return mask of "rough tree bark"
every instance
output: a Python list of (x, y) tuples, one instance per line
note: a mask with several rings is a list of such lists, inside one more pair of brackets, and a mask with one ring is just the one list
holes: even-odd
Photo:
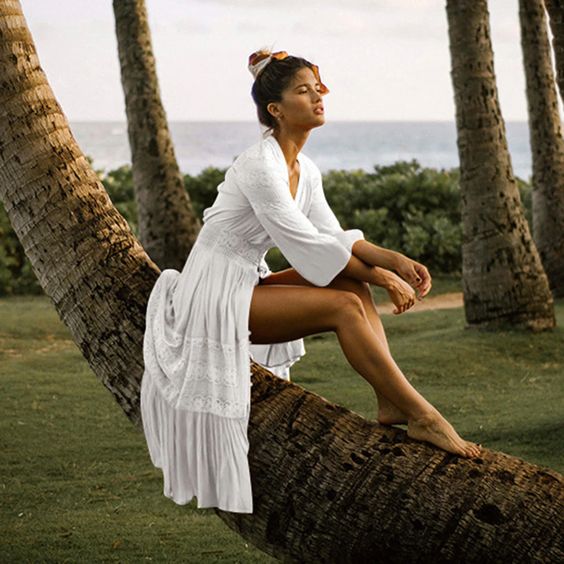
[(133, 180), (138, 213), (139, 239), (147, 253), (161, 269), (170, 268), (181, 270), (198, 234), (201, 224), (194, 212), (177, 163), (164, 109), (161, 101), (146, 9), (144, 0), (113, 0), (122, 83), (125, 97), (129, 142), (131, 147)]
[[(564, 558), (561, 542), (564, 478), (554, 471), (485, 448), (480, 458), (464, 460), (427, 444), (409, 439), (403, 430), (380, 425), (271, 374), (253, 363), (249, 457), (254, 497), (253, 515), (216, 512), (223, 521), (260, 549), (283, 560), (301, 562), (556, 562)], [(0, 6), (0, 198), (38, 278), (96, 375), (116, 398), (128, 417), (139, 425), (139, 383), (142, 373), (142, 343), (147, 299), (158, 272), (115, 208), (80, 150), (42, 70), (18, 0), (5, 0)]]
[(561, 100), (564, 101), (564, 0), (544, 0), (545, 7), (549, 14), (549, 19), (551, 31), (553, 36), (552, 43), (555, 61), (557, 83), (559, 89)]
[(463, 236), (462, 251), (462, 278), (466, 320), (469, 327), (488, 329), (520, 327), (533, 330), (540, 330), (555, 327), (554, 305), (547, 278), (523, 212), (507, 146), (505, 127), (498, 100), (489, 27), (489, 17), (486, 0), (446, 0), (453, 84), (456, 109), (457, 142), (460, 162), (460, 180)]
[(533, 236), (553, 293), (554, 297), (564, 297), (564, 140), (561, 127), (558, 101), (552, 64), (544, 5), (541, 0), (519, 0), (519, 10), (522, 48), (526, 80), (530, 136), (533, 166), (532, 182), (533, 186)]

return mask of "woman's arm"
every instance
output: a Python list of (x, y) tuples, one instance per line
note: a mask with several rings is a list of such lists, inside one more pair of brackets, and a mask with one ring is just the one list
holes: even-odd
[[(395, 274), (390, 271), (380, 267), (374, 266), (370, 266), (352, 254), (345, 268), (340, 273), (352, 278), (365, 281), (373, 285), (380, 286), (384, 288), (388, 288), (393, 280), (398, 278)], [(303, 278), (294, 268), (288, 268), (281, 271), (275, 272), (260, 280), (258, 284), (290, 284), (306, 285), (316, 286)]]
[[(364, 240), (359, 240), (352, 245), (352, 253), (348, 262), (339, 274), (367, 282), (373, 285), (379, 286), (389, 291), (399, 292), (405, 295), (409, 287), (406, 282), (410, 284), (413, 289), (418, 290), (420, 300), (429, 293), (431, 286), (431, 277), (425, 266), (411, 259), (400, 253), (379, 247)], [(305, 280), (294, 268), (289, 268), (272, 274), (260, 280), (259, 284), (305, 284), (314, 285)], [(357, 257), (359, 253), (367, 259), (377, 261), (392, 268), (395, 272), (382, 266), (372, 265)]]
[[(398, 314), (402, 313), (408, 309), (414, 304), (415, 296), (413, 289), (396, 274), (388, 270), (378, 267), (371, 267), (353, 255), (351, 255), (349, 262), (342, 272), (359, 279), (363, 279), (372, 284), (381, 286), (387, 290), (391, 300), (396, 307), (393, 313)], [(316, 286), (299, 274), (296, 269), (291, 267), (278, 272), (272, 273), (265, 277), (260, 279), (259, 284), (263, 285), (278, 284)]]
[[(357, 229), (343, 230), (338, 220), (328, 204), (324, 192), (321, 171), (312, 163), (312, 174), (314, 175), (312, 200), (309, 212), (309, 219), (319, 231), (331, 234), (337, 238), (353, 256), (342, 272), (352, 277), (378, 285), (382, 285), (388, 282), (390, 276), (392, 277), (393, 285), (397, 286), (398, 279), (405, 281), (420, 292), (420, 298), (427, 294), (431, 287), (431, 278), (426, 267), (398, 252), (379, 247), (365, 240), (362, 231)], [(374, 270), (376, 268), (389, 269), (385, 272)], [(363, 268), (358, 261), (353, 259), (358, 259), (367, 266)], [(376, 277), (379, 281), (371, 281)]]
[[(380, 286), (384, 288), (388, 288), (392, 280), (397, 277), (394, 273), (387, 269), (376, 265), (372, 265), (368, 264), (353, 253), (344, 269), (340, 273), (340, 274), (363, 281), (367, 282), (373, 285)], [(355, 245), (361, 242), (359, 240)]]
[(352, 247), (351, 252), (357, 257), (369, 265), (379, 266), (388, 269), (389, 274), (386, 281), (390, 282), (390, 274), (392, 281), (397, 280), (398, 276), (419, 292), (419, 300), (429, 293), (432, 284), (431, 280), (431, 276), (427, 268), (422, 264), (398, 252), (379, 247), (363, 239), (355, 242)]
[(362, 261), (369, 265), (381, 267), (390, 270), (394, 270), (400, 265), (402, 254), (392, 250), (377, 246), (364, 239), (360, 239), (353, 244), (352, 249), (352, 253)]

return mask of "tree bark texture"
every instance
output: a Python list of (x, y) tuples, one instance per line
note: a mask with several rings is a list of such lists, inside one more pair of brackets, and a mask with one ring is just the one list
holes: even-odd
[(172, 268), (181, 271), (202, 225), (195, 215), (177, 163), (165, 113), (161, 100), (146, 9), (144, 0), (113, 0), (122, 84), (125, 97), (129, 142), (131, 147), (133, 180), (138, 213), (139, 238), (147, 253), (161, 269)]
[(251, 471), (254, 509), (253, 515), (216, 512), (246, 539), (281, 560), (291, 562), (402, 563), (476, 563), (559, 562), (564, 556), (562, 541), (563, 477), (552, 470), (532, 465), (518, 458), (484, 449), (480, 459), (463, 459), (407, 437), (404, 430), (380, 425), (297, 386), (270, 375), (260, 367), (253, 374), (251, 419), (249, 429)]
[[(275, 376), (253, 363), (249, 459), (254, 498), (253, 515), (216, 511), (219, 517), (252, 544), (286, 562), (558, 562), (564, 557), (561, 541), (564, 479), (559, 473), (486, 448), (479, 459), (462, 459), (430, 445), (409, 439), (404, 430), (380, 425)], [(159, 272), (157, 266), (148, 257), (112, 203), (78, 147), (43, 72), (18, 1), (6, 0), (0, 4), (0, 199), (43, 287), (96, 375), (113, 394), (130, 419), (139, 426), (139, 386), (142, 373), (142, 346), (147, 298)]]
[(504, 124), (498, 100), (489, 27), (489, 17), (486, 0), (446, 0), (453, 84), (456, 110), (457, 141), (460, 163), (460, 179), (463, 237), (462, 250), (463, 289), (466, 319), (469, 327), (488, 329), (519, 327), (534, 330), (548, 329), (555, 326), (554, 304), (548, 281), (524, 214), (509, 155)]
[(532, 182), (533, 186), (533, 236), (553, 293), (554, 297), (564, 297), (564, 140), (562, 133), (558, 101), (552, 64), (544, 5), (541, 0), (519, 0), (519, 10), (522, 46), (525, 72), (529, 119), (530, 138), (533, 166)]
[(135, 421), (139, 416), (139, 385), (143, 367), (142, 350), (147, 293), (157, 278), (159, 271), (132, 233), (126, 221), (114, 207), (106, 191), (83, 154), (70, 130), (66, 116), (55, 98), (42, 69), (19, 2), (6, 0), (0, 3), (0, 185), (0, 195), (11, 223), (39, 281), (94, 372), (115, 397), (127, 415)]
[(564, 103), (564, 0), (544, 0), (545, 7), (549, 14), (549, 21), (552, 34), (552, 44), (555, 62), (557, 83), (559, 90), (561, 99)]

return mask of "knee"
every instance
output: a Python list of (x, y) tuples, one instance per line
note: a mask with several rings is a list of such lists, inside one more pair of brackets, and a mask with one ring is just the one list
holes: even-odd
[(366, 314), (363, 302), (361, 298), (356, 292), (348, 290), (339, 291), (339, 296), (335, 303), (339, 317), (350, 319), (351, 317), (358, 318), (362, 318), (366, 317)]
[(363, 301), (368, 299), (372, 299), (372, 295), (369, 283), (364, 281), (353, 278), (346, 276), (338, 276), (334, 282), (334, 287), (339, 289), (348, 291), (353, 293), (360, 297)]
[(351, 279), (353, 284), (353, 292), (363, 300), (372, 299), (372, 295), (369, 283), (364, 281), (355, 279)]

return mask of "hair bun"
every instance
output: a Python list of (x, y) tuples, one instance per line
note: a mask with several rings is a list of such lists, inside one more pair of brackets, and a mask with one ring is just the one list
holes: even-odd
[(253, 65), (255, 64), (264, 58), (269, 56), (272, 54), (272, 50), (270, 48), (264, 47), (252, 53), (248, 58), (248, 63), (249, 65)]
[(263, 69), (274, 59), (278, 59), (279, 60), (288, 57), (288, 53), (285, 51), (272, 52), (272, 48), (264, 47), (250, 54), (248, 61), (248, 68), (255, 80)]

